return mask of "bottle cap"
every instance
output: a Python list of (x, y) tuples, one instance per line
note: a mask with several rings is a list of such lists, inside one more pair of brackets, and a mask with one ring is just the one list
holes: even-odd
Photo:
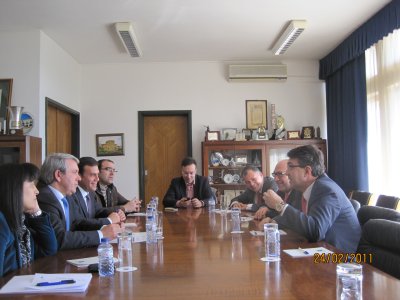
[(101, 238), (101, 243), (108, 243), (109, 241), (109, 239), (107, 238)]

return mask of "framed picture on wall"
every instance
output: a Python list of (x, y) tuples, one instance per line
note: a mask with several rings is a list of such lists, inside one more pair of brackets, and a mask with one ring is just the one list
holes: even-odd
[(260, 127), (264, 127), (265, 129), (269, 128), (267, 126), (267, 101), (265, 100), (246, 100), (246, 127), (249, 129), (256, 129)]
[(96, 134), (96, 150), (97, 156), (117, 156), (124, 155), (124, 134), (122, 133), (112, 133), (108, 134)]

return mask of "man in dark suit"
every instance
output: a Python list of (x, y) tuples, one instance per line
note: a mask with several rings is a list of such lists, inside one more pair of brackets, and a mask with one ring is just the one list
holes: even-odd
[(98, 173), (99, 175), (98, 163), (93, 157), (81, 157), (78, 165), (80, 178), (76, 192), (71, 196), (77, 204), (80, 209), (76, 212), (79, 217), (75, 220), (74, 224), (78, 230), (96, 230), (101, 228), (102, 226), (114, 223), (120, 223), (126, 219), (124, 212), (121, 209), (112, 207), (108, 208), (103, 207), (98, 201), (95, 191), (99, 180)]
[(270, 189), (277, 192), (278, 188), (272, 177), (264, 177), (261, 171), (256, 167), (251, 165), (247, 165), (242, 171), (242, 176), (243, 180), (246, 185), (246, 189), (243, 193), (236, 197), (232, 199), (230, 206), (239, 208), (242, 210), (246, 210), (255, 212), (259, 210), (260, 208), (265, 206), (262, 196), (263, 193)]
[(164, 197), (163, 202), (164, 207), (181, 207), (185, 208), (189, 207), (200, 208), (208, 205), (208, 200), (214, 197), (214, 195), (209, 184), (208, 178), (196, 174), (197, 168), (197, 164), (194, 158), (188, 157), (183, 159), (181, 165), (181, 170), (182, 176), (172, 179), (171, 183)]
[(105, 226), (100, 230), (84, 231), (75, 230), (74, 223), (78, 216), (76, 212), (80, 209), (77, 204), (66, 197), (72, 195), (76, 190), (80, 178), (79, 173), (78, 164), (79, 160), (75, 157), (69, 154), (61, 153), (55, 153), (46, 157), (41, 169), (40, 180), (44, 185), (39, 190), (40, 194), (37, 197), (40, 207), (50, 215), (50, 220), (55, 232), (59, 249), (69, 249), (96, 246), (100, 243), (100, 239), (104, 237), (112, 239), (122, 230), (120, 224), (112, 224)]
[[(285, 159), (278, 162), (275, 167), (274, 171), (272, 174), (274, 180), (278, 187), (278, 191), (276, 193), (274, 190), (270, 189), (264, 193), (263, 197), (272, 198), (276, 199), (278, 201), (282, 200), (286, 203), (300, 210), (301, 206), (302, 193), (298, 191), (292, 189), (289, 179), (287, 175), (287, 165), (288, 159)], [(257, 211), (254, 216), (255, 219), (259, 220), (267, 216), (272, 218), (278, 214), (273, 207), (262, 206)]]
[(361, 229), (354, 209), (346, 195), (340, 187), (331, 179), (325, 173), (324, 160), (322, 152), (315, 146), (307, 145), (290, 150), (288, 153), (289, 160), (287, 166), (287, 173), (291, 184), (293, 188), (303, 193), (302, 204), (301, 210), (286, 204), (281, 200), (265, 197), (265, 201), (269, 207), (274, 207), (280, 214), (273, 219), (277, 223), (295, 231), (304, 236), (311, 242), (324, 240), (344, 252), (351, 253), (356, 252), (361, 234)]

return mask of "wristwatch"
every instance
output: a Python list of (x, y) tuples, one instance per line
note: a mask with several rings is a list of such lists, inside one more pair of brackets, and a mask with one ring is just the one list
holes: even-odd
[(283, 209), (285, 205), (285, 202), (282, 201), (277, 203), (276, 202), (275, 209), (277, 212), (281, 212)]

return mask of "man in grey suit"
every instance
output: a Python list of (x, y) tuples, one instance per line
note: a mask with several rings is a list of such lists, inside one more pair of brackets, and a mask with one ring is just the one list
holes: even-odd
[(256, 212), (261, 208), (265, 206), (264, 202), (262, 198), (263, 193), (271, 189), (275, 191), (279, 190), (273, 178), (269, 177), (264, 177), (261, 171), (256, 167), (251, 165), (247, 165), (242, 171), (242, 176), (243, 180), (246, 185), (246, 189), (243, 193), (236, 197), (232, 199), (230, 206), (232, 207), (236, 207), (242, 210), (246, 210)]
[(302, 206), (301, 210), (294, 207), (274, 198), (270, 198), (265, 195), (264, 199), (269, 207), (274, 207), (280, 214), (272, 220), (306, 237), (311, 242), (321, 241), (323, 240), (344, 252), (351, 253), (356, 251), (361, 235), (361, 229), (354, 209), (346, 195), (340, 187), (331, 179), (325, 173), (324, 160), (322, 152), (316, 146), (308, 145), (292, 149), (288, 153), (287, 173), (293, 188), (303, 193)]
[(71, 196), (80, 209), (76, 212), (78, 216), (74, 223), (77, 230), (96, 230), (101, 228), (102, 226), (114, 223), (120, 223), (126, 219), (126, 217), (123, 211), (117, 207), (102, 207), (95, 193), (99, 179), (99, 170), (97, 161), (91, 157), (80, 157), (78, 166), (80, 178), (76, 192)]
[(120, 224), (112, 224), (105, 226), (100, 230), (84, 231), (75, 230), (74, 226), (74, 222), (77, 217), (76, 211), (79, 209), (74, 201), (65, 197), (72, 195), (76, 190), (80, 177), (78, 171), (78, 159), (70, 154), (60, 153), (55, 153), (46, 157), (41, 169), (40, 182), (45, 185), (39, 188), (39, 194), (37, 197), (40, 207), (50, 215), (50, 220), (55, 232), (59, 249), (69, 249), (96, 246), (100, 243), (100, 239), (104, 237), (112, 239), (122, 230)]

